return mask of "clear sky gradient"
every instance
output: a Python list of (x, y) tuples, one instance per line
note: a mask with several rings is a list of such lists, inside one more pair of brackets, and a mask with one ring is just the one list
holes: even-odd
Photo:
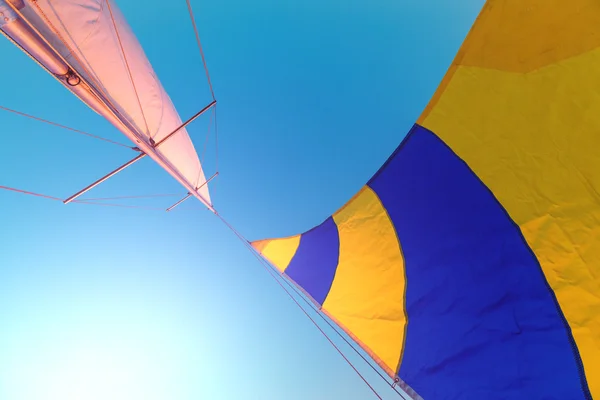
[[(259, 264), (223, 225), (194, 199), (172, 212), (75, 204), (71, 205), (0, 191), (0, 400), (199, 400), (358, 400), (375, 398), (347, 364), (264, 271)], [(299, 233), (321, 222), (354, 194), (390, 155), (430, 99), (484, 1), (428, 0), (193, 0), (193, 4), (218, 102), (220, 176), (211, 189), (216, 208), (250, 240)], [(0, 184), (65, 198), (135, 155), (130, 151), (0, 111), (2, 142), (0, 149)], [(184, 120), (208, 103), (210, 96), (184, 1), (120, 0), (120, 6)], [(126, 138), (88, 109), (4, 38), (0, 42), (1, 105), (124, 142)], [(147, 158), (89, 193), (88, 197), (174, 193), (183, 196), (186, 191)], [(198, 152), (202, 154), (209, 121), (207, 114), (189, 128)], [(121, 203), (167, 208), (178, 196), (153, 199), (138, 199)], [(356, 363), (387, 399), (397, 398), (363, 363)], [(215, 172), (214, 135), (204, 158), (207, 177)]]

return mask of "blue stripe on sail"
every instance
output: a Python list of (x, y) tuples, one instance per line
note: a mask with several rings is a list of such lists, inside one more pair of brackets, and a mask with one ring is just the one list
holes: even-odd
[(417, 125), (392, 157), (369, 183), (380, 198), (395, 225), (403, 249), (407, 279), (406, 301), (408, 325), (403, 356), (399, 376), (425, 399), (489, 400), (494, 399), (528, 400), (537, 399), (584, 399), (578, 366), (567, 328), (539, 265), (517, 227), (491, 193), (463, 162), (433, 133)]
[(301, 237), (299, 247), (286, 270), (286, 275), (292, 279), (317, 302), (322, 305), (331, 287), (337, 266), (339, 257), (339, 236), (337, 227), (332, 216), (320, 225), (305, 233)]

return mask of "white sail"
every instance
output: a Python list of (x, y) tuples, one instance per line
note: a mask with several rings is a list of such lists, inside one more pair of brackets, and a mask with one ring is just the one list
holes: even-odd
[[(118, 7), (110, 0), (0, 0), (0, 6), (10, 18), (5, 18), (0, 28), (37, 59), (35, 51), (44, 43), (32, 47), (26, 43), (29, 29), (42, 38), (53, 52), (60, 55), (56, 61), (48, 55), (41, 62), (50, 72), (63, 77), (61, 81), (93, 109), (104, 116), (131, 139), (142, 150), (156, 161), (205, 204), (211, 206), (208, 185), (203, 185), (206, 179), (196, 151), (184, 128), (157, 147), (153, 146), (183, 124), (173, 104), (161, 84), (143, 50)], [(61, 59), (74, 69), (75, 76), (67, 79), (64, 64)], [(100, 105), (96, 104), (99, 97)]]

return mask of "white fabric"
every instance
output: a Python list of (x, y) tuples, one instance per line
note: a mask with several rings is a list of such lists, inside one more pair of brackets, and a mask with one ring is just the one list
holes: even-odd
[[(150, 136), (156, 143), (180, 126), (182, 122), (169, 97), (162, 86), (144, 52), (121, 12), (112, 0), (38, 0), (34, 3), (28, 0), (25, 8), (21, 10), (24, 15), (69, 62), (86, 80), (99, 89), (124, 118), (141, 133), (140, 139), (148, 143)], [(157, 148), (158, 155), (174, 167), (190, 186), (197, 187), (205, 182), (205, 177), (196, 151), (186, 131), (183, 129)], [(205, 185), (197, 192), (210, 204), (208, 185)], [(127, 68), (127, 60), (139, 99), (139, 104)], [(58, 36), (50, 27), (45, 18), (49, 21), (58, 32)], [(117, 27), (116, 32), (111, 15), (111, 10)], [(119, 37), (125, 53), (124, 58), (119, 41)]]

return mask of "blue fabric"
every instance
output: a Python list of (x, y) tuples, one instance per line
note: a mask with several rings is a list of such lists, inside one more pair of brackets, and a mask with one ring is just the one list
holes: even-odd
[(286, 270), (286, 275), (292, 279), (317, 302), (322, 305), (331, 287), (335, 274), (339, 258), (339, 236), (337, 227), (332, 216), (320, 225), (301, 235), (299, 247)]
[(400, 147), (368, 184), (377, 193), (394, 223), (404, 253), (407, 281), (406, 302), (408, 322), (404, 351), (399, 376), (425, 399), (495, 400), (584, 399), (585, 378), (579, 373), (580, 361), (572, 343), (572, 337), (539, 265), (517, 227), (491, 193), (466, 165), (433, 133), (416, 125)]

